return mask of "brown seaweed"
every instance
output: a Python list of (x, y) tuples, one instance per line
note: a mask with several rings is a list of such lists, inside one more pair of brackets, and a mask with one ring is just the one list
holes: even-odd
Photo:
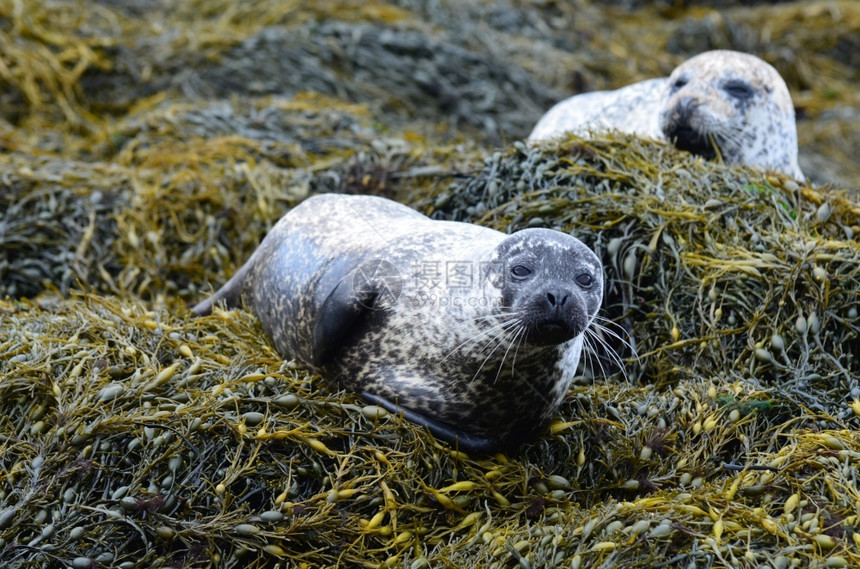
[[(857, 49), (860, 8), (853, 2), (789, 3), (715, 11), (690, 3), (490, 2), (384, 2), (237, 1), (21, 2), (0, 4), (0, 491), (0, 564), (12, 567), (206, 567), (341, 566), (347, 567), (856, 566), (860, 536), (858, 517), (860, 288)], [(239, 309), (193, 320), (185, 304), (224, 282), (254, 249), (273, 222), (307, 195), (329, 191), (380, 193), (414, 205), (438, 217), (468, 219), (505, 230), (541, 225), (572, 232), (602, 253), (609, 281), (605, 314), (637, 352), (606, 335), (621, 364), (596, 345), (550, 429), (520, 453), (474, 459), (433, 439), (427, 432), (326, 383), (273, 353), (253, 316)], [(610, 88), (667, 72), (693, 52), (711, 48), (751, 49), (785, 75), (798, 108), (803, 167), (819, 185), (699, 160), (663, 144), (610, 136), (531, 148), (515, 142), (551, 99), (587, 89)], [(299, 71), (291, 78), (274, 62), (256, 83), (247, 68), (281, 51)]]

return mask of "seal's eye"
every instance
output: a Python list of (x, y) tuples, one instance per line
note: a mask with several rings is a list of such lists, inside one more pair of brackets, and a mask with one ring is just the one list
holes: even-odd
[(671, 90), (673, 93), (679, 90), (683, 87), (688, 83), (688, 79), (682, 76), (677, 79), (673, 82), (671, 86)]
[(588, 289), (593, 285), (594, 281), (593, 277), (589, 273), (584, 273), (579, 275), (575, 278), (576, 282), (583, 288)]
[(741, 80), (729, 80), (723, 84), (722, 88), (730, 96), (740, 100), (746, 100), (752, 98), (755, 93), (751, 85), (745, 81)]
[(514, 277), (519, 279), (523, 279), (527, 277), (532, 274), (532, 270), (525, 266), (521, 265), (516, 265), (511, 269), (511, 273)]

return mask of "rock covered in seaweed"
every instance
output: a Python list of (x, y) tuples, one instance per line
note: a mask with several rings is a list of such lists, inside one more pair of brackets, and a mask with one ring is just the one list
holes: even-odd
[(509, 231), (524, 227), (545, 226), (570, 232), (600, 252), (608, 275), (604, 305), (609, 317), (628, 331), (641, 357), (630, 378), (669, 384), (689, 377), (753, 377), (779, 387), (785, 396), (800, 405), (814, 405), (833, 413), (844, 413), (843, 400), (855, 385), (856, 369), (860, 366), (858, 300), (851, 291), (860, 287), (860, 258), (856, 244), (860, 231), (860, 207), (842, 192), (815, 189), (788, 179), (767, 176), (754, 170), (711, 165), (665, 146), (626, 136), (616, 140), (570, 138), (544, 148), (529, 148), (520, 143), (487, 159), (477, 175), (446, 186), (428, 199), (428, 211), (437, 219), (470, 219)]

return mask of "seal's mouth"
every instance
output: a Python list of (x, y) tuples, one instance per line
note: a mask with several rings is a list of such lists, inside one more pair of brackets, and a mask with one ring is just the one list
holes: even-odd
[(687, 124), (674, 124), (665, 132), (666, 136), (678, 149), (683, 150), (702, 157), (708, 160), (714, 160), (718, 154), (716, 144), (712, 138), (694, 129)]
[(529, 344), (543, 346), (557, 345), (574, 338), (580, 332), (571, 323), (563, 320), (552, 319), (536, 323), (530, 328), (526, 338)]

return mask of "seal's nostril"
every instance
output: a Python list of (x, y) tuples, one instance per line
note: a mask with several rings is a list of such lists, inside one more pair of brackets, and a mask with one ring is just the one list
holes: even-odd
[(556, 300), (555, 296), (551, 293), (547, 293), (547, 299), (551, 307), (552, 306), (556, 306)]

